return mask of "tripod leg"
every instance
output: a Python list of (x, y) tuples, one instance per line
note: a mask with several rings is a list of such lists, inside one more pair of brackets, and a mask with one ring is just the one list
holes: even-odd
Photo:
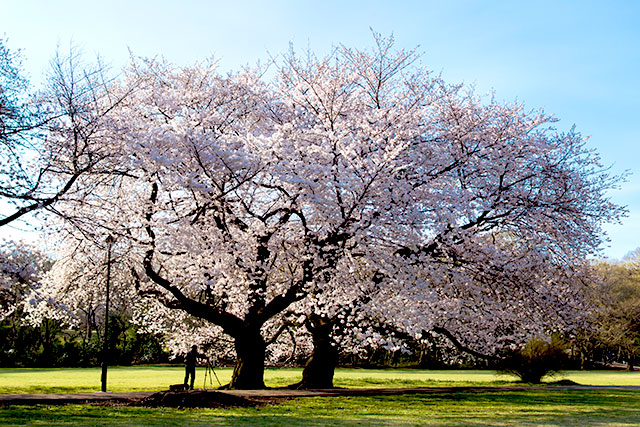
[(206, 389), (206, 382), (207, 374), (207, 370), (205, 367), (204, 380), (203, 385), (203, 389)]
[(217, 380), (217, 381), (221, 387), (221, 383), (217, 375), (217, 374), (213, 368), (211, 368), (213, 373), (215, 376)]

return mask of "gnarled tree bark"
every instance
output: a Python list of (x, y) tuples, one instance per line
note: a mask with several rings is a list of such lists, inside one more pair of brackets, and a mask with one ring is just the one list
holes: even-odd
[(309, 316), (305, 325), (312, 335), (313, 343), (313, 351), (303, 370), (303, 377), (301, 381), (289, 387), (291, 388), (302, 389), (319, 389), (334, 388), (333, 382), (334, 374), (338, 361), (338, 351), (331, 338), (331, 334), (333, 327), (333, 322), (328, 318), (315, 315)]

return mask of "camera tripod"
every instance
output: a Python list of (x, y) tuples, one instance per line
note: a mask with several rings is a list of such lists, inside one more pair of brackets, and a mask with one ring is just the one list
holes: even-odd
[(215, 363), (215, 361), (212, 361), (208, 360), (205, 367), (205, 372), (203, 388), (206, 389), (206, 385), (207, 375), (209, 378), (210, 386), (212, 386), (212, 377), (214, 376), (221, 387), (221, 383), (214, 369)]

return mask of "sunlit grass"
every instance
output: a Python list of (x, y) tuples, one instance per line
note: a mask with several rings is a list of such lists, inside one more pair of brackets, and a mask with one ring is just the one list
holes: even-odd
[[(365, 387), (419, 387), (442, 386), (519, 386), (523, 385), (513, 376), (490, 370), (428, 370), (406, 369), (350, 369), (338, 368), (335, 373), (334, 385), (338, 387), (360, 388)], [(545, 379), (545, 383), (553, 383), (560, 380), (567, 380), (583, 385), (629, 385), (640, 386), (640, 371), (629, 372), (623, 371), (567, 371)], [(301, 376), (301, 369), (267, 369), (265, 377), (269, 386), (282, 386), (293, 383), (299, 380)]]
[[(101, 368), (53, 368), (51, 369), (0, 369), (0, 393), (53, 393), (92, 392), (99, 391), (101, 386)], [(170, 384), (182, 383), (184, 376), (184, 368), (177, 366), (136, 366), (134, 367), (109, 367), (107, 378), (108, 391), (115, 392), (146, 391), (154, 391), (167, 390)], [(232, 368), (223, 369), (216, 369), (216, 373), (223, 384), (231, 379)], [(198, 368), (196, 375), (196, 387), (203, 387), (205, 368)], [(217, 382), (214, 377), (212, 383), (217, 386)], [(209, 380), (207, 377), (207, 387), (214, 387), (209, 385)]]
[[(334, 382), (337, 387), (359, 388), (364, 387), (418, 387), (441, 386), (486, 386), (519, 385), (513, 377), (486, 370), (433, 370), (387, 369), (374, 370), (364, 369), (337, 369)], [(57, 368), (55, 369), (0, 369), (0, 393), (54, 393), (91, 392), (100, 390), (100, 368)], [(167, 390), (169, 385), (183, 382), (184, 370), (182, 366), (137, 366), (135, 367), (110, 367), (108, 371), (108, 390), (114, 392), (137, 391), (154, 391)], [(583, 385), (640, 385), (640, 372), (594, 371), (569, 371), (548, 381), (567, 379)], [(297, 382), (301, 377), (301, 368), (270, 368), (265, 371), (265, 383), (271, 387), (281, 387)], [(196, 376), (196, 387), (215, 388), (218, 384), (215, 377), (204, 382), (205, 368), (198, 368)], [(222, 385), (230, 381), (233, 368), (215, 368), (216, 373)]]
[(553, 389), (510, 392), (475, 392), (386, 396), (301, 398), (283, 401), (277, 404), (251, 408), (198, 409), (189, 410), (158, 408), (103, 407), (86, 405), (50, 406), (17, 406), (0, 409), (0, 425), (62, 425), (107, 426), (141, 425), (154, 426), (188, 425), (279, 426), (321, 426), (330, 425), (353, 426), (428, 425), (546, 425), (631, 426), (640, 424), (640, 392), (616, 390), (562, 390)]
[(580, 384), (587, 385), (601, 385), (640, 386), (640, 371), (629, 372), (623, 371), (568, 371), (562, 374), (557, 378), (568, 379)]

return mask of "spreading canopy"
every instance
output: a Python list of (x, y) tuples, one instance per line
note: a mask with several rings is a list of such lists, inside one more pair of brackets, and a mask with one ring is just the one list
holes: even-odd
[[(292, 51), (281, 59), (274, 80), (265, 82), (259, 69), (221, 75), (212, 61), (178, 68), (162, 61), (134, 61), (121, 83), (108, 87), (121, 101), (100, 121), (110, 130), (103, 135), (116, 173), (87, 175), (93, 184), (83, 200), (63, 205), (69, 234), (81, 239), (115, 233), (128, 248), (132, 276), (140, 294), (214, 324), (234, 339), (239, 361), (231, 386), (259, 388), (266, 345), (265, 331), (276, 329), (286, 311), (329, 316), (344, 314), (344, 305), (372, 311), (401, 323), (411, 322), (410, 332), (442, 326), (444, 310), (461, 335), (497, 315), (513, 320), (528, 309), (510, 310), (520, 304), (545, 304), (551, 311), (577, 296), (570, 290), (583, 259), (597, 250), (602, 238), (601, 224), (616, 219), (623, 211), (609, 202), (605, 192), (619, 180), (606, 174), (578, 132), (558, 133), (552, 126), (554, 120), (540, 112), (481, 98), (465, 87), (448, 85), (417, 64), (416, 53), (392, 49), (393, 40), (377, 37), (373, 51), (338, 48), (327, 58), (298, 58)], [(531, 318), (546, 320), (542, 313)]]

